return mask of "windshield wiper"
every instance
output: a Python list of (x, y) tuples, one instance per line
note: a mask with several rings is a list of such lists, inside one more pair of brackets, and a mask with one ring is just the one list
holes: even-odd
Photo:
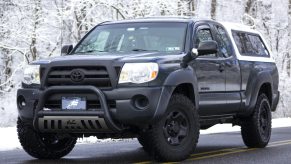
[(157, 50), (152, 50), (140, 49), (136, 48), (138, 49), (133, 49), (130, 51), (159, 51)]

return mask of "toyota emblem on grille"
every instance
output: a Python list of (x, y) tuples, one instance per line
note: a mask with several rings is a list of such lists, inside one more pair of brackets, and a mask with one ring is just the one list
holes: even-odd
[(81, 70), (74, 70), (72, 71), (70, 76), (72, 81), (76, 82), (80, 82), (80, 81), (84, 80), (85, 75), (84, 74)]

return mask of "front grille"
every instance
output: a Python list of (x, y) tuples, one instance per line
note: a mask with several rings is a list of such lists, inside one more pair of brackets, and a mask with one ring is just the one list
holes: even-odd
[[(49, 86), (54, 86), (59, 85), (57, 86), (64, 85), (92, 85), (99, 88), (111, 88), (112, 86), (109, 74), (105, 66), (84, 66), (82, 67), (53, 67), (48, 74), (47, 78), (47, 82), (46, 85)], [(78, 70), (82, 72), (84, 76), (82, 80), (77, 82), (72, 80), (71, 75), (73, 71)]]

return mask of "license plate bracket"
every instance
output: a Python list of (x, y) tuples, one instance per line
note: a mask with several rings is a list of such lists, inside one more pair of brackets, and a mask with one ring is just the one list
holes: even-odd
[(86, 110), (87, 104), (86, 98), (84, 97), (62, 97), (62, 110)]

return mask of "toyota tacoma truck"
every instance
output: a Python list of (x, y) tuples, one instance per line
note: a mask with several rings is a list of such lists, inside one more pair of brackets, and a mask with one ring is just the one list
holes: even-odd
[(140, 19), (105, 22), (99, 24), (87, 33), (75, 47), (68, 45), (62, 47), (62, 56), (34, 61), (24, 69), (22, 88), (17, 91), (17, 102), (19, 117), (17, 123), (17, 129), (20, 143), (25, 151), (31, 156), (41, 159), (57, 159), (69, 154), (74, 147), (78, 138), (82, 137), (95, 136), (100, 139), (107, 138), (137, 138), (146, 152), (159, 161), (178, 161), (186, 159), (195, 149), (198, 141), (200, 129), (206, 129), (216, 124), (223, 123), (230, 123), (241, 126), (242, 139), (247, 147), (256, 148), (263, 148), (268, 144), (271, 134), (271, 112), (276, 110), (279, 98), (278, 83), (278, 71), (270, 50), (260, 33), (244, 25), (218, 22), (210, 20), (195, 20), (188, 18), (144, 18)]

